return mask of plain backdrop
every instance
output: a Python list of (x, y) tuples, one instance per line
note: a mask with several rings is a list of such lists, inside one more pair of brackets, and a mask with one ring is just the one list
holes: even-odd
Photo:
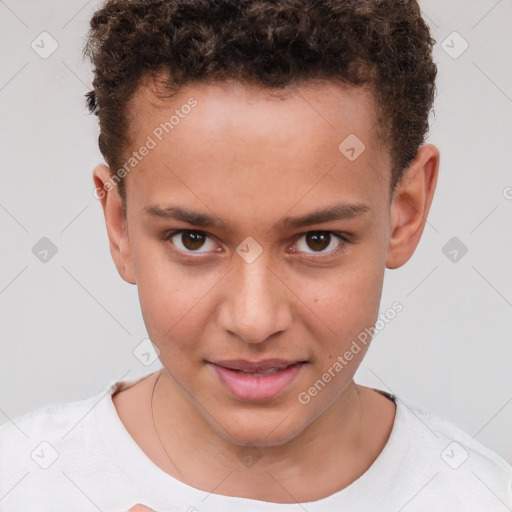
[[(100, 392), (111, 380), (135, 378), (160, 369), (159, 360), (146, 367), (133, 353), (147, 336), (139, 305), (136, 287), (123, 282), (112, 262), (100, 204), (93, 196), (92, 169), (103, 161), (97, 146), (97, 119), (85, 109), (84, 94), (90, 90), (92, 75), (89, 63), (82, 60), (81, 52), (89, 20), (99, 2), (79, 0), (7, 0), (0, 2), (0, 127), (1, 131), (0, 224), (0, 424), (49, 404), (78, 400)], [(404, 401), (445, 417), (512, 463), (512, 202), (511, 147), (512, 137), (512, 2), (508, 0), (426, 0), (420, 4), (436, 40), (435, 57), (439, 70), (436, 101), (429, 138), (441, 150), (441, 166), (437, 189), (423, 237), (412, 259), (400, 269), (386, 270), (381, 312), (398, 299), (405, 309), (376, 336), (355, 377), (356, 382), (393, 392)], [(44, 263), (36, 255), (44, 236), (58, 251)], [(59, 45), (49, 56), (43, 54)]]

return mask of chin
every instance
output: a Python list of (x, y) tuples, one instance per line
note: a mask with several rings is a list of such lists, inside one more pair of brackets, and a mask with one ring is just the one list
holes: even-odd
[(304, 429), (306, 425), (300, 427), (296, 418), (285, 409), (273, 410), (248, 410), (246, 409), (230, 413), (227, 411), (221, 414), (222, 420), (222, 424), (210, 424), (217, 434), (226, 441), (230, 443), (242, 446), (252, 446), (269, 447), (282, 445), (292, 440)]

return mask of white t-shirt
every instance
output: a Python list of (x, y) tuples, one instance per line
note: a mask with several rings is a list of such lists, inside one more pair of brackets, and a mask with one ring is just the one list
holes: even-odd
[(403, 402), (395, 396), (377, 389), (397, 403), (397, 409), (393, 428), (386, 446), (366, 472), (347, 487), (327, 497), (314, 501), (288, 504), (225, 496), (199, 490), (172, 477), (153, 463), (135, 442), (123, 425), (112, 400), (112, 393), (141, 380), (137, 378), (112, 383), (101, 392), (84, 400), (44, 407), (14, 419), (0, 427), (0, 512), (125, 512), (139, 502), (159, 512), (222, 512), (239, 511), (262, 512), (370, 512), (504, 512), (512, 508), (512, 467), (501, 457), (472, 438), (452, 423)]

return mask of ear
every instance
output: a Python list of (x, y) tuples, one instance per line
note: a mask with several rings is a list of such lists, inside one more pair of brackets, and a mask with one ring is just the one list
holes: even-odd
[(110, 168), (104, 165), (98, 165), (93, 172), (93, 178), (96, 188), (95, 196), (100, 200), (103, 210), (108, 234), (111, 254), (114, 262), (119, 273), (124, 280), (131, 284), (136, 284), (134, 268), (130, 248), (127, 221), (123, 211), (122, 200), (116, 185), (112, 183)]
[(440, 157), (438, 148), (430, 143), (419, 148), (417, 155), (411, 164), (404, 172), (403, 179), (394, 191), (391, 204), (390, 221), (390, 238), (386, 263), (386, 267), (392, 269), (402, 266), (410, 259), (420, 241), (434, 194), (437, 182)]

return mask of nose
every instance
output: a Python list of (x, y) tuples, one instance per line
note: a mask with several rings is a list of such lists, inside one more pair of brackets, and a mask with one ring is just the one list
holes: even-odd
[(255, 262), (248, 263), (241, 259), (234, 263), (235, 267), (229, 274), (225, 290), (224, 299), (218, 313), (218, 326), (228, 333), (236, 335), (248, 343), (257, 344), (262, 342), (274, 334), (284, 331), (288, 328), (292, 320), (292, 315), (287, 297), (287, 289), (277, 274), (276, 270), (271, 268), (267, 259), (261, 255)]

